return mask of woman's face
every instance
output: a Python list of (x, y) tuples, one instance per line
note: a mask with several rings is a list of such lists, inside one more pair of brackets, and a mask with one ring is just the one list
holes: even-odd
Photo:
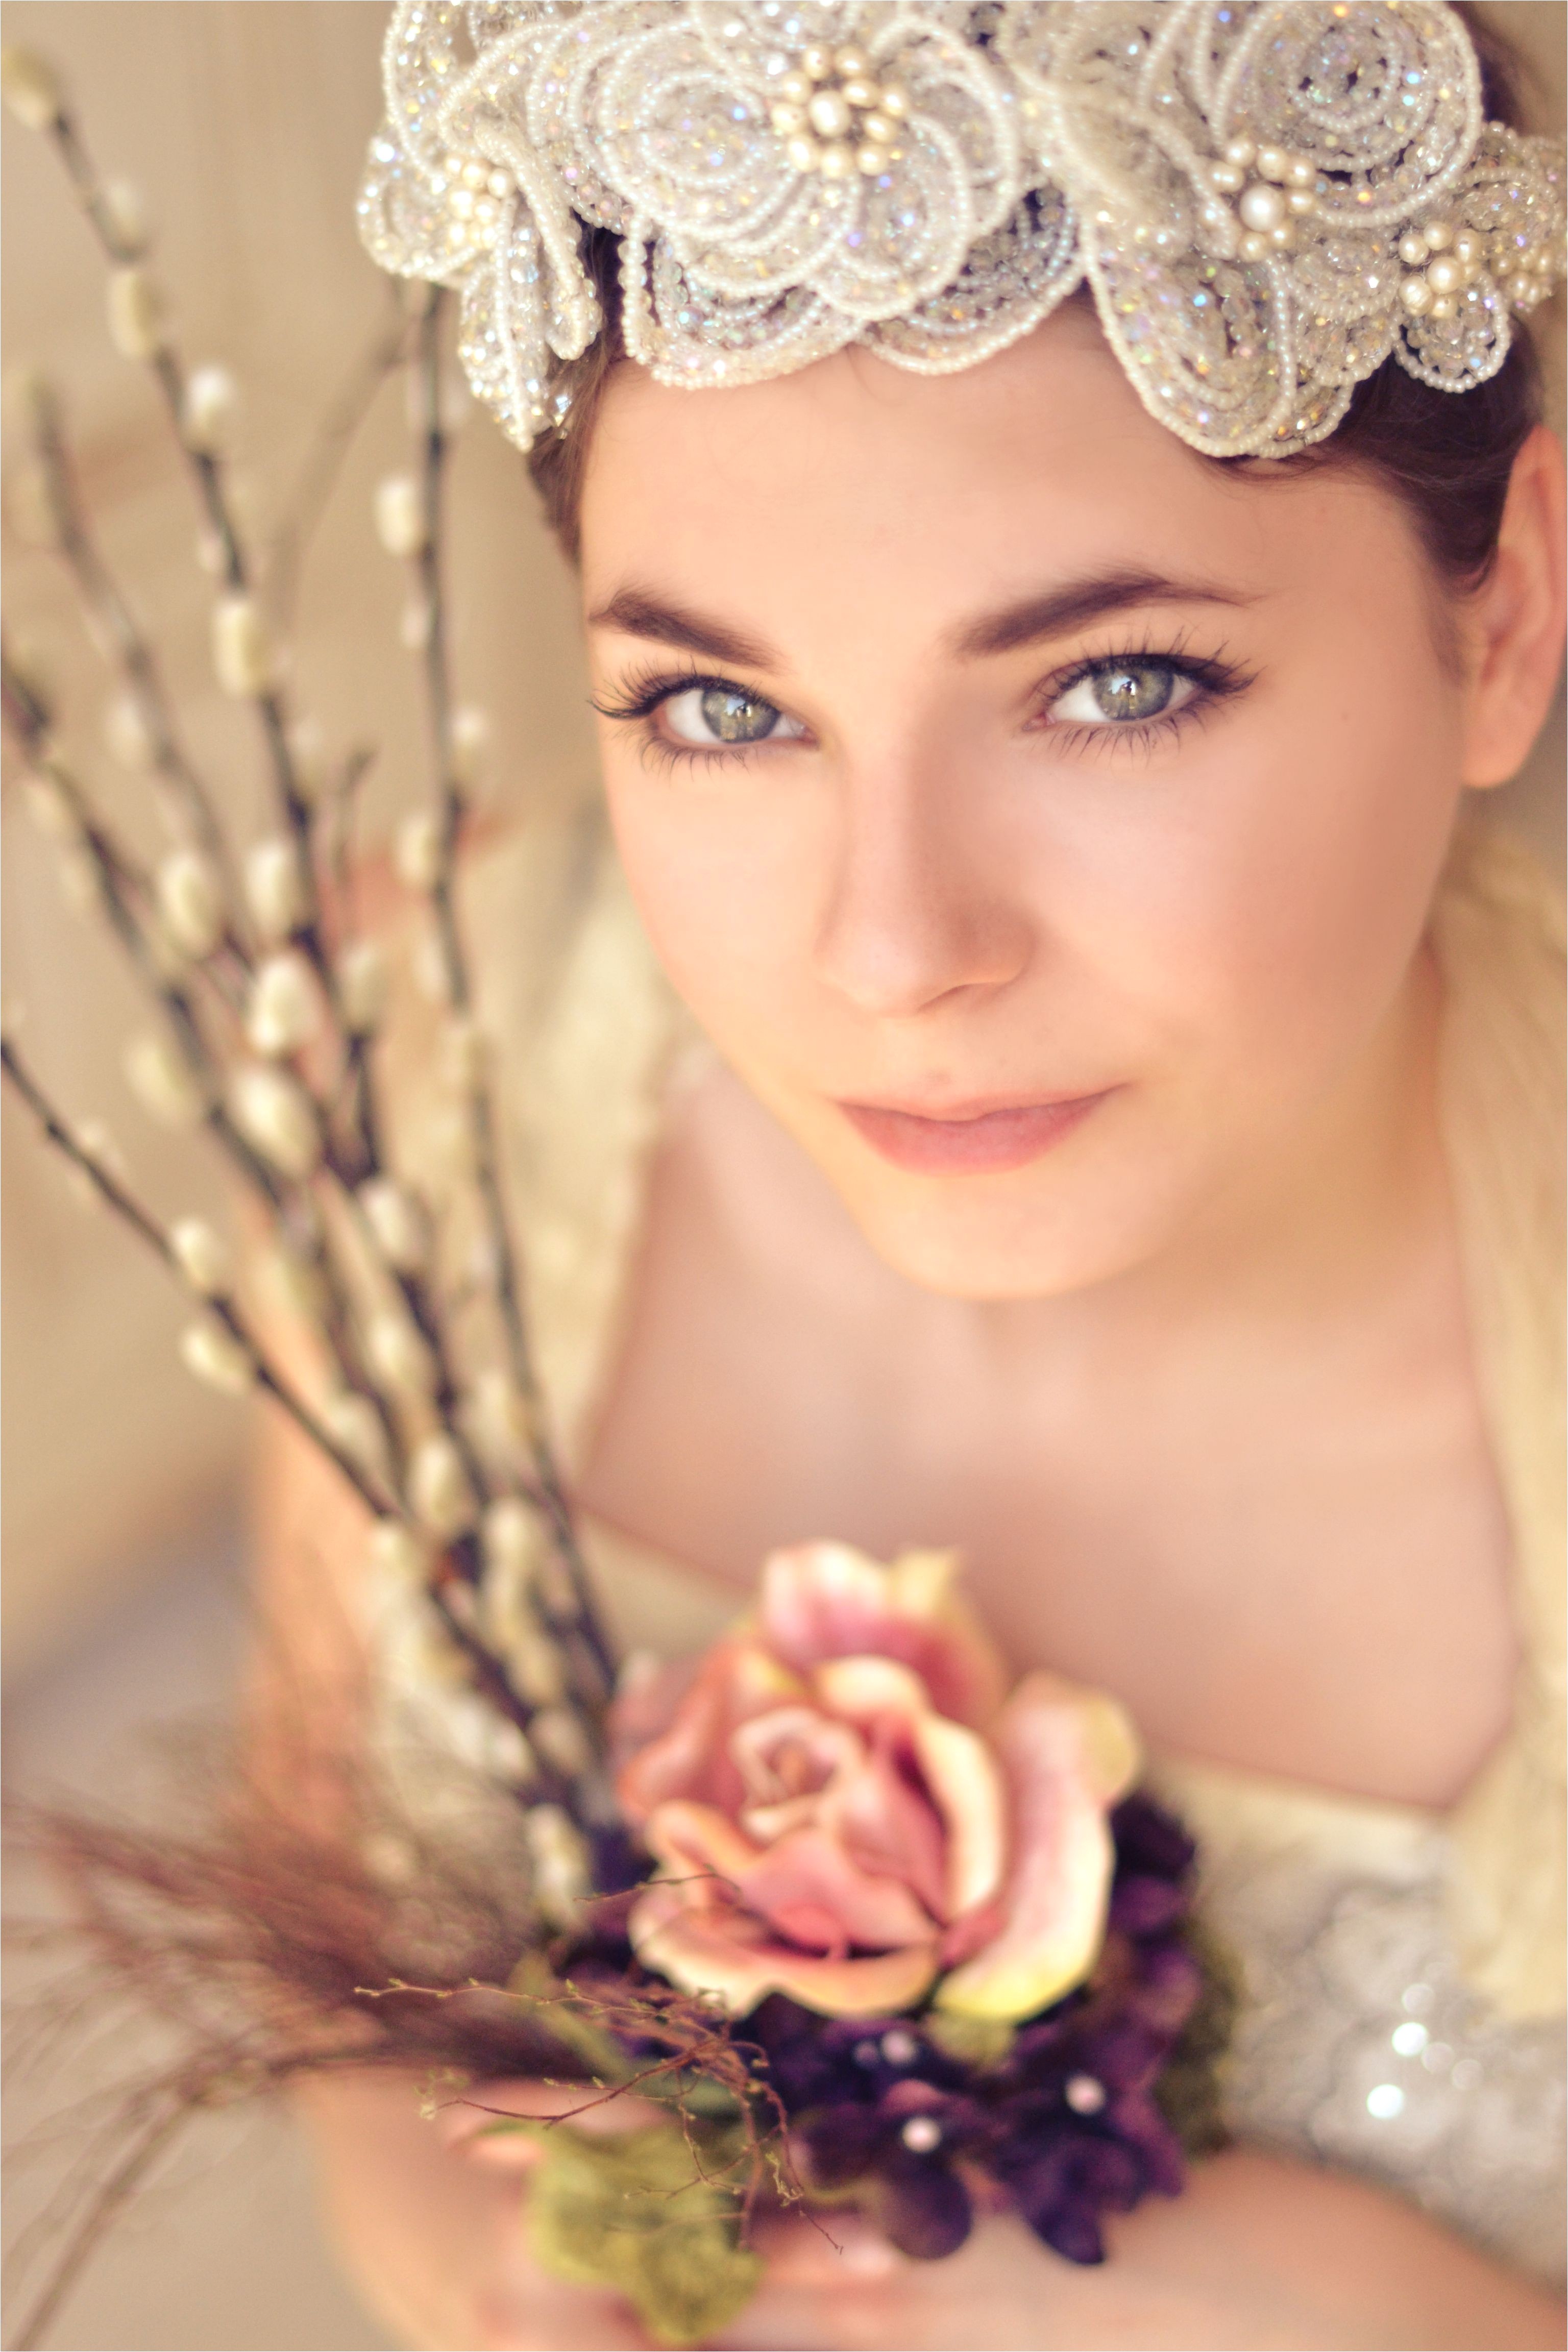
[(827, 1174), (878, 1253), (913, 1281), (959, 1297), (1059, 1295), (1142, 1266), (1240, 1210), (1265, 1170), (1289, 1171), (1375, 1068), (1400, 1006), (1458, 796), (1463, 687), (1437, 649), (1431, 581), (1406, 520), (1384, 492), (1343, 468), (1260, 484), (1199, 459), (1142, 411), (1089, 317), (1074, 305), (1008, 352), (945, 379), (913, 376), (858, 352), (747, 389), (687, 393), (618, 369), (595, 427), (584, 505), (584, 583), (609, 804), (633, 894), (675, 986), (737, 1073)]

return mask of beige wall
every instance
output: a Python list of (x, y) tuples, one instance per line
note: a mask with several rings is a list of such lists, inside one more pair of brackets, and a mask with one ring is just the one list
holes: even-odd
[[(315, 415), (381, 312), (384, 289), (356, 244), (352, 205), (364, 142), (379, 110), (375, 62), (385, 10), (369, 0), (7, 0), (5, 37), (47, 49), (66, 69), (100, 159), (142, 184), (159, 227), (158, 265), (178, 291), (182, 341), (191, 359), (223, 358), (237, 370), (248, 395), (242, 451), (249, 510), (265, 529), (298, 465)], [(6, 1664), (22, 1670), (156, 1559), (174, 1528), (237, 1482), (243, 1431), (234, 1412), (194, 1388), (172, 1355), (179, 1312), (157, 1268), (142, 1264), (119, 1232), (67, 1204), (21, 1119), (10, 1118), (5, 1138)], [(111, 353), (102, 326), (101, 270), (42, 142), (7, 124), (3, 160), (4, 319), (7, 364), (37, 358), (66, 379), (78, 415), (86, 481), (108, 546), (159, 632), (202, 746), (242, 827), (260, 823), (259, 773), (249, 737), (205, 688), (205, 588), (192, 562), (193, 520), (184, 490), (170, 475), (145, 380)], [(483, 419), (459, 447), (457, 634), (465, 690), (493, 711), (497, 798), (513, 805), (579, 785), (592, 772), (582, 668), (566, 578), (533, 513), (519, 461)], [(7, 980), (28, 1011), (27, 1043), (73, 1111), (109, 1117), (153, 1198), (173, 1208), (202, 1194), (198, 1155), (146, 1126), (117, 1076), (124, 1008), (114, 961), (59, 906), (48, 859), (6, 796), (5, 806)], [(417, 758), (418, 700), (395, 638), (400, 585), (369, 531), (369, 487), (398, 457), (398, 401), (385, 396), (329, 517), (302, 618), (300, 690), (336, 741), (378, 741), (376, 805), (382, 817), (410, 790)], [(45, 555), (27, 547), (26, 485), (5, 484), (10, 628), (35, 640), (78, 715), (71, 738), (117, 807), (130, 808), (136, 787), (103, 766), (95, 734), (108, 684)], [(1519, 0), (1489, 8), (1539, 60), (1542, 121), (1562, 121), (1564, 8), (1560, 0)], [(1514, 796), (1542, 841), (1560, 840), (1562, 719)]]

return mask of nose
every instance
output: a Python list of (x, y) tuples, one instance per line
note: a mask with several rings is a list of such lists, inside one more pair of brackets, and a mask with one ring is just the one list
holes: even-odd
[(951, 773), (921, 773), (890, 765), (847, 778), (836, 812), (836, 838), (816, 943), (815, 962), (821, 980), (862, 1013), (886, 1018), (910, 1017), (966, 992), (994, 992), (1018, 977), (1030, 958), (1033, 932), (1027, 908), (994, 842), (988, 844), (969, 784)]

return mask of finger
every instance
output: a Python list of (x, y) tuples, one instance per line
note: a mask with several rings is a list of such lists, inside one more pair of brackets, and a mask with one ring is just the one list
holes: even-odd
[(769, 2264), (763, 2286), (722, 2336), (712, 2339), (712, 2352), (764, 2352), (764, 2347), (791, 2347), (794, 2352), (858, 2352), (858, 2347), (879, 2347), (905, 2340), (899, 2315), (910, 2264), (865, 2218), (848, 2209), (764, 2216), (758, 2223), (752, 2241)]
[(649, 2340), (621, 2297), (554, 2284), (536, 2276), (524, 2298), (507, 2293), (480, 2295), (475, 2315), (478, 2352), (648, 2352)]
[(451, 2142), (452, 2152), (475, 2164), (493, 2170), (522, 2176), (538, 2166), (546, 2152), (537, 2137), (493, 2119), (485, 2120), (469, 2135)]
[(907, 2267), (905, 2259), (873, 2225), (853, 2209), (830, 2209), (766, 2216), (756, 2225), (752, 2242), (767, 2262), (769, 2284), (801, 2291), (830, 2290), (849, 2283), (885, 2282)]
[[(710, 2352), (776, 2352), (783, 2346), (794, 2352), (874, 2352), (913, 2341), (902, 2288), (894, 2282), (844, 2284), (832, 2292), (765, 2284), (721, 2334), (708, 2340)], [(983, 2344), (984, 2336), (949, 2339)]]

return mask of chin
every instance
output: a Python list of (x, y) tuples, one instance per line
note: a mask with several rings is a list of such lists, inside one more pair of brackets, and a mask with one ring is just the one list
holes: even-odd
[(842, 1165), (826, 1171), (866, 1240), (879, 1258), (902, 1278), (933, 1294), (976, 1303), (1045, 1298), (1086, 1290), (1126, 1274), (1158, 1252), (1162, 1234), (1150, 1229), (1158, 1221), (1107, 1199), (1082, 1169), (1072, 1176), (1027, 1169), (1012, 1174), (932, 1179)]

